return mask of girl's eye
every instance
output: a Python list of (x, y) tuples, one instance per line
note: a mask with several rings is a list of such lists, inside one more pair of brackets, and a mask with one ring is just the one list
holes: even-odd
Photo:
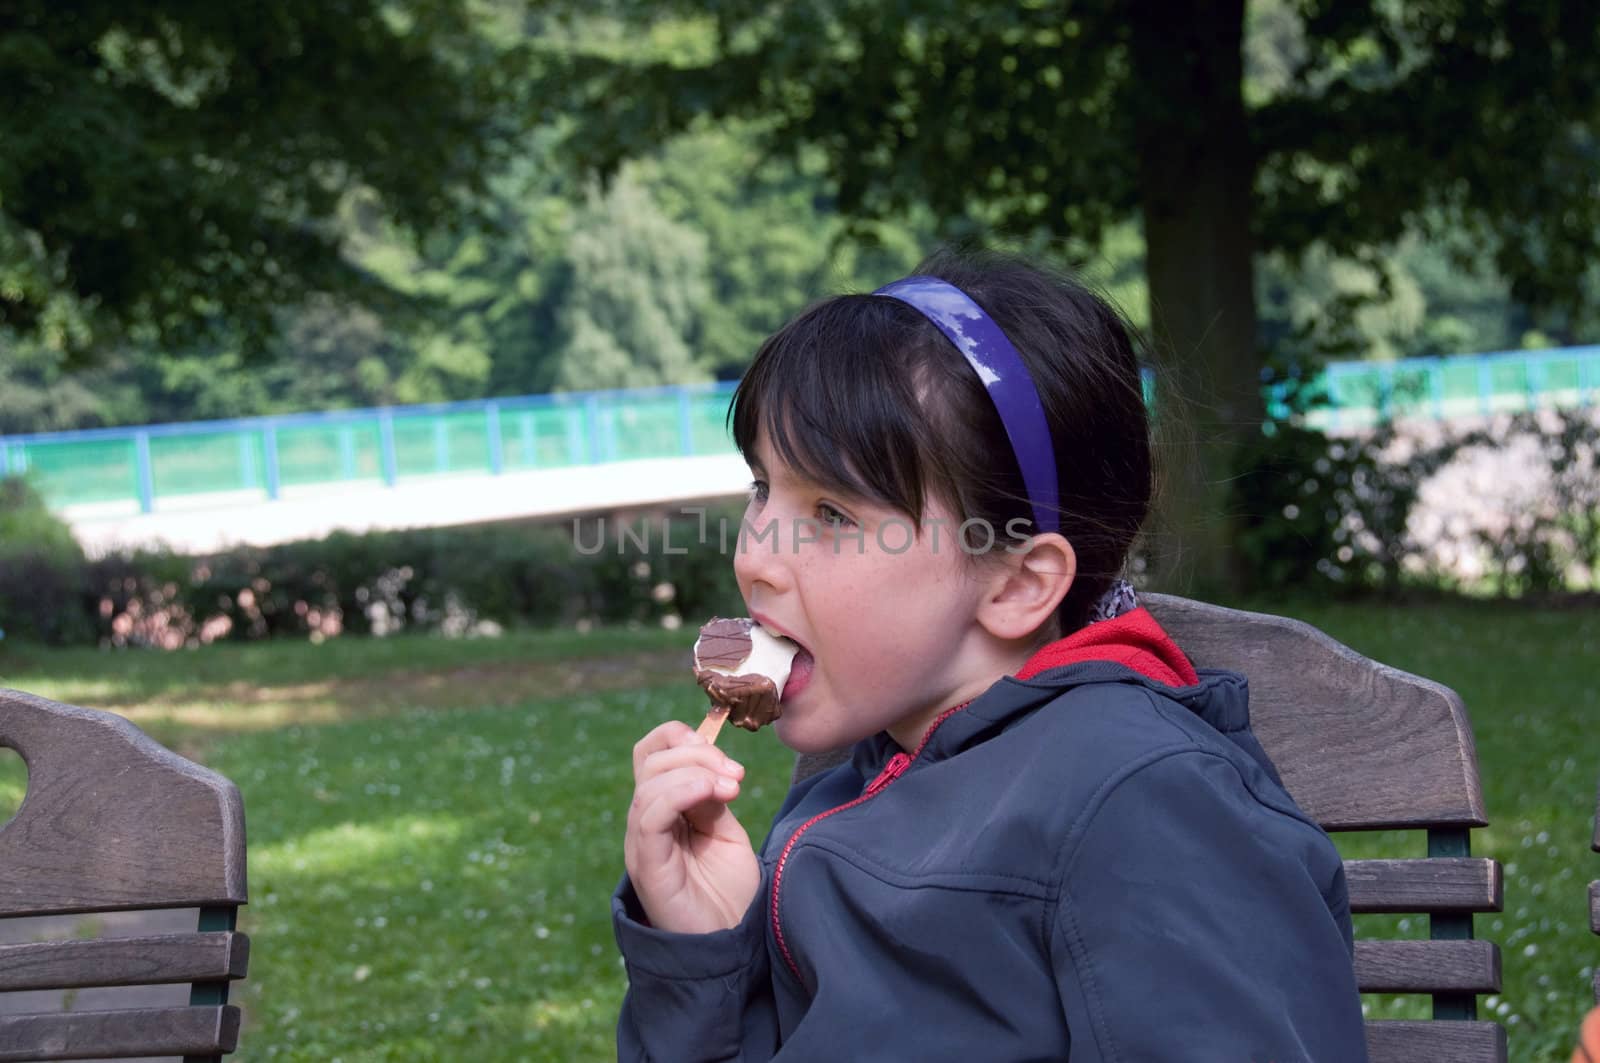
[(748, 491), (749, 501), (755, 503), (763, 503), (767, 500), (768, 486), (766, 482), (758, 479), (751, 481), (748, 487)]
[(819, 503), (816, 508), (817, 518), (826, 526), (837, 528), (852, 527), (856, 524), (852, 519), (828, 503)]

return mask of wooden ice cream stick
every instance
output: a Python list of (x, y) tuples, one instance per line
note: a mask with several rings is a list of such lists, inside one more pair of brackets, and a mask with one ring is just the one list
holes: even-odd
[(709, 743), (715, 744), (720, 731), (730, 715), (729, 710), (715, 707), (708, 712), (696, 731)]

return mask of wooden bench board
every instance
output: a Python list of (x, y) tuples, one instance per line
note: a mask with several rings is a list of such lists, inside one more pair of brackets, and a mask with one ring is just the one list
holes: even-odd
[(0, 744), (17, 750), (28, 764), (28, 791), (14, 818), (0, 828), (0, 917), (159, 907), (195, 907), (243, 904), (247, 898), (243, 803), (232, 782), (165, 749), (118, 715), (53, 703), (18, 691), (0, 690)]

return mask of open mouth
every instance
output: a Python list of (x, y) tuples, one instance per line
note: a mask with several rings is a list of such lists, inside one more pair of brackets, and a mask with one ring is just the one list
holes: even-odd
[(802, 646), (793, 658), (788, 679), (780, 695), (780, 701), (791, 699), (802, 691), (809, 682), (814, 663), (811, 653)]

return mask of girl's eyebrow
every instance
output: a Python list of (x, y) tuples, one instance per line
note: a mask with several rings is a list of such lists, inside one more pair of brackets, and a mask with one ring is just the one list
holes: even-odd
[(796, 476), (787, 470), (787, 467), (780, 463), (778, 467), (778, 476), (773, 477), (758, 457), (752, 455), (747, 458), (747, 464), (757, 477), (765, 479), (777, 479), (784, 483), (803, 484), (810, 484), (804, 477)]
[(816, 493), (830, 493), (829, 489), (805, 476), (790, 471), (786, 466), (780, 465), (776, 474), (769, 475), (768, 471), (757, 462), (753, 461), (750, 464), (753, 472), (760, 478), (767, 479), (785, 486)]
[(769, 480), (811, 491), (818, 494), (837, 496), (840, 501), (855, 506), (868, 505), (873, 504), (873, 500), (857, 491), (842, 486), (834, 487), (825, 486), (802, 475), (789, 471), (788, 467), (780, 462), (777, 475), (771, 475), (758, 457), (752, 454), (746, 457), (746, 463), (757, 478)]

